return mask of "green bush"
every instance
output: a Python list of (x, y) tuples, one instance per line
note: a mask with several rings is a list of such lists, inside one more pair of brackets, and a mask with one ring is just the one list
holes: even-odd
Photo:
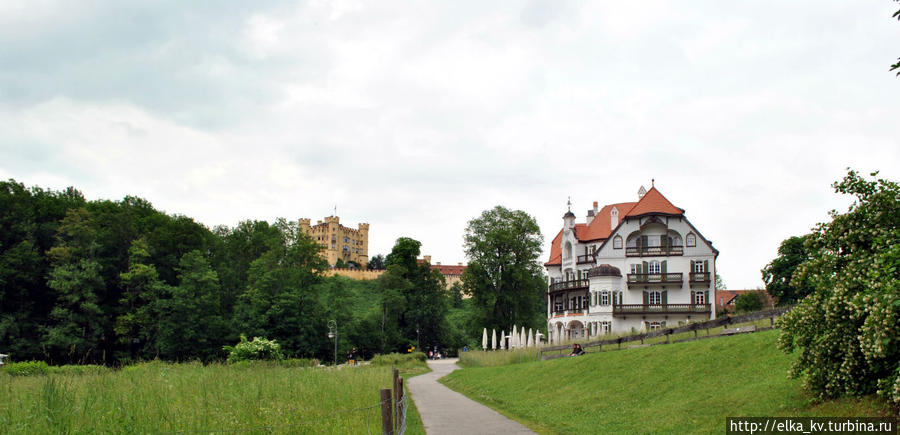
[(376, 366), (387, 366), (406, 367), (425, 366), (427, 356), (421, 352), (413, 352), (411, 353), (394, 353), (382, 355), (375, 355), (371, 361), (371, 365)]
[(19, 362), (7, 363), (2, 366), (3, 372), (13, 376), (27, 376), (48, 374), (50, 371), (50, 367), (46, 362), (40, 361), (27, 361), (23, 362)]
[(243, 361), (262, 360), (283, 360), (283, 355), (281, 352), (280, 345), (274, 340), (268, 340), (264, 338), (254, 337), (252, 341), (248, 341), (245, 335), (240, 335), (240, 342), (233, 346), (224, 346), (223, 348), (229, 355), (227, 360), (231, 363)]
[(763, 309), (765, 302), (765, 296), (762, 291), (755, 291), (753, 292), (747, 292), (739, 295), (735, 303), (735, 311), (739, 313), (755, 312)]

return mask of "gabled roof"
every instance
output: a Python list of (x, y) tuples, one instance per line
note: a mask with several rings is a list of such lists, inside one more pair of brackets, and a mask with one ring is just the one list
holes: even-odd
[(668, 200), (653, 186), (626, 215), (632, 217), (655, 213), (670, 215), (682, 215), (685, 211), (675, 206)]
[[(638, 202), (627, 202), (605, 205), (593, 218), (590, 224), (575, 224), (575, 237), (579, 242), (600, 241), (608, 239), (615, 227), (611, 226), (611, 212), (613, 208), (617, 209), (620, 223), (626, 217), (635, 217), (650, 214), (660, 214), (672, 216), (683, 215), (684, 210), (675, 206), (654, 187), (644, 194)], [(545, 266), (560, 265), (562, 260), (561, 241), (563, 232), (561, 229), (551, 243), (550, 257)]]

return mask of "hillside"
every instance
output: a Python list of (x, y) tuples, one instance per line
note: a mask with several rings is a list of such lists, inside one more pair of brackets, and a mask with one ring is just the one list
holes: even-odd
[(543, 433), (676, 432), (722, 432), (726, 416), (862, 416), (888, 414), (884, 404), (873, 397), (816, 403), (802, 390), (800, 381), (786, 378), (793, 357), (775, 349), (778, 330), (730, 337), (592, 354), (580, 357), (485, 368), (472, 368), (453, 372), (441, 382)]

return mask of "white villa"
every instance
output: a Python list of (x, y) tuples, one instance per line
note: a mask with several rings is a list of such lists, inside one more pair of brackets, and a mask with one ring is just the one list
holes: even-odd
[(685, 217), (684, 210), (673, 205), (653, 186), (648, 192), (642, 186), (638, 193), (639, 201), (606, 205), (600, 210), (596, 201), (588, 212), (585, 223), (577, 223), (571, 208), (563, 217), (563, 227), (553, 240), (549, 260), (545, 265), (550, 277), (548, 293), (548, 329), (551, 342), (586, 338), (612, 332), (647, 331), (690, 321), (701, 321), (716, 318), (710, 303), (715, 300), (715, 262), (718, 252)]

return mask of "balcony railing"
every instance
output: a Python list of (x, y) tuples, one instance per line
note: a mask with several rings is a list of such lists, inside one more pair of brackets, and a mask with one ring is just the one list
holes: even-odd
[(627, 281), (629, 285), (671, 284), (681, 284), (683, 281), (683, 273), (659, 273), (655, 274), (627, 274)]
[(550, 284), (549, 291), (553, 292), (554, 291), (574, 289), (586, 289), (589, 285), (589, 279), (575, 279), (577, 280), (572, 280), (556, 282)]
[(710, 313), (710, 304), (617, 304), (613, 306), (613, 315), (642, 314), (690, 314), (694, 313), (701, 314), (706, 314)]
[(678, 256), (683, 255), (683, 246), (645, 246), (641, 247), (626, 247), (626, 256), (631, 257), (658, 256)]
[(577, 264), (590, 263), (594, 262), (594, 254), (586, 254), (584, 255), (579, 255), (576, 260)]
[(691, 272), (689, 278), (691, 283), (695, 283), (708, 284), (711, 280), (709, 272)]

